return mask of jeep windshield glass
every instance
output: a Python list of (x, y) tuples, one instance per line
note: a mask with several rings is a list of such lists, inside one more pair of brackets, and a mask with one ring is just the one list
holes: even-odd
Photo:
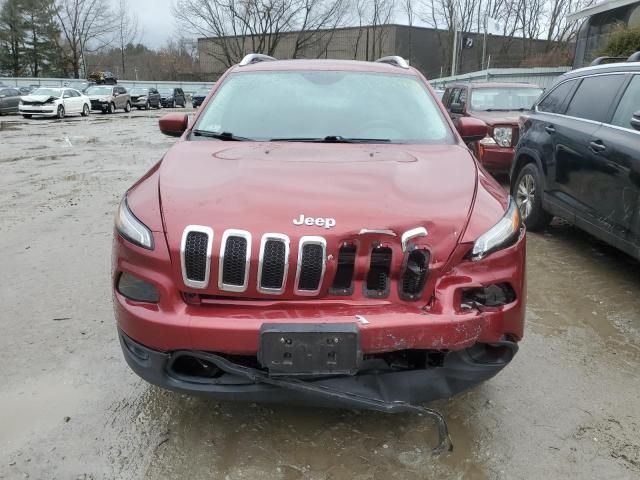
[(535, 102), (542, 93), (542, 89), (537, 88), (517, 87), (500, 87), (496, 88), (484, 88), (472, 89), (471, 96), (470, 111), (519, 111), (530, 110)]
[(285, 72), (264, 72), (234, 73), (225, 80), (195, 126), (200, 132), (233, 132), (234, 136), (255, 140), (270, 141), (277, 139), (308, 141), (312, 139), (339, 138), (384, 143), (454, 143), (453, 136), (433, 98), (419, 79), (406, 75), (337, 71), (289, 71)]
[(88, 95), (111, 95), (112, 91), (112, 87), (102, 86), (92, 86), (87, 89), (85, 93)]

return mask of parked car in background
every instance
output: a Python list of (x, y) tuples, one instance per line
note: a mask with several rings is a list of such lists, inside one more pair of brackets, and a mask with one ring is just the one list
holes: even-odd
[(640, 260), (640, 62), (599, 65), (576, 70), (563, 75), (560, 79), (536, 104), (534, 110), (524, 120), (511, 174), (511, 189), (526, 224), (532, 231), (544, 228), (554, 216), (558, 216)]
[(535, 102), (541, 95), (542, 89), (532, 84), (504, 83), (465, 83), (448, 86), (443, 97), (443, 102), (454, 122), (460, 117), (470, 117), (480, 119), (488, 125), (488, 133), (487, 137), (471, 145), (478, 159), (487, 170), (496, 173), (508, 173), (511, 167), (514, 153), (514, 148), (518, 142), (518, 119), (523, 112), (530, 110)]
[(131, 105), (135, 107), (139, 110), (143, 108), (148, 111), (151, 107), (156, 108), (162, 108), (162, 103), (160, 100), (160, 93), (155, 88), (137, 87), (129, 89), (129, 94), (131, 97)]
[(69, 88), (62, 88), (42, 87), (35, 90), (27, 96), (23, 96), (19, 106), (19, 112), (25, 118), (30, 118), (35, 115), (38, 116), (54, 116), (59, 118), (63, 118), (67, 115), (72, 114), (80, 114), (87, 117), (90, 113), (91, 105), (89, 98), (77, 90)]
[(18, 108), (20, 100), (22, 93), (18, 89), (9, 87), (0, 87), (0, 115), (10, 113), (18, 113)]
[(159, 91), (161, 98), (161, 102), (163, 107), (174, 108), (177, 106), (186, 107), (186, 96), (181, 88), (160, 88)]
[(445, 92), (445, 90), (441, 89), (434, 89), (434, 91), (439, 99), (442, 100)]
[(160, 120), (160, 130), (179, 138), (157, 164), (126, 192), (117, 211), (112, 260), (113, 301), (122, 351), (131, 369), (150, 382), (177, 391), (205, 394), (230, 400), (297, 402), (353, 407), (377, 404), (391, 411), (401, 402), (421, 402), (448, 397), (494, 376), (513, 359), (523, 334), (525, 307), (525, 235), (515, 203), (496, 181), (485, 174), (466, 145), (486, 135), (486, 124), (474, 118), (460, 118), (457, 132), (422, 75), (399, 56), (372, 62), (317, 60), (279, 60), (252, 53), (222, 76), (215, 93), (192, 122), (186, 113), (169, 113)]
[(211, 89), (210, 89), (204, 88), (206, 89), (201, 89), (195, 92), (192, 96), (192, 106), (195, 108), (199, 107), (203, 102), (207, 95), (210, 93)]
[(113, 113), (118, 109), (122, 109), (126, 112), (131, 111), (131, 99), (125, 88), (121, 86), (96, 85), (88, 88), (85, 93), (89, 97), (91, 104), (91, 109), (101, 111), (104, 113)]

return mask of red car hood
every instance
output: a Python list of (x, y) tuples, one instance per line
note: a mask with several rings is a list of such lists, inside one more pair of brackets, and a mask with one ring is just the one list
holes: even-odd
[(487, 125), (491, 126), (504, 125), (510, 125), (517, 126), (519, 117), (526, 112), (514, 111), (509, 111), (507, 112), (471, 112), (469, 115), (480, 120), (484, 121)]
[[(291, 257), (296, 259), (298, 238), (304, 235), (320, 235), (327, 240), (327, 254), (336, 254), (341, 241), (375, 233), (362, 234), (363, 229), (392, 231), (379, 236), (382, 240), (399, 245), (402, 232), (424, 226), (429, 234), (418, 242), (430, 245), (432, 262), (437, 264), (446, 261), (458, 242), (467, 222), (476, 188), (477, 170), (469, 151), (458, 145), (422, 145), (414, 146), (346, 144), (288, 143), (247, 143), (204, 141), (180, 141), (167, 153), (160, 167), (160, 200), (169, 248), (178, 276), (181, 235), (187, 225), (204, 225), (214, 229), (213, 257), (217, 258), (224, 229), (242, 229), (252, 233), (254, 252), (258, 249), (261, 237), (266, 232), (287, 234), (291, 240)], [(292, 222), (301, 216), (336, 220), (333, 227), (296, 225)]]

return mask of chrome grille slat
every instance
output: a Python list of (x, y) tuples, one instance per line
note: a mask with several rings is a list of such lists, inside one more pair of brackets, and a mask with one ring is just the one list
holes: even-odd
[(250, 232), (243, 230), (227, 229), (222, 236), (219, 263), (218, 287), (222, 290), (236, 292), (243, 292), (247, 290), (250, 267), (252, 238)]
[(320, 291), (326, 268), (326, 241), (323, 237), (315, 236), (304, 236), (300, 238), (298, 254), (295, 287), (296, 295), (313, 296), (317, 295)]
[(212, 245), (214, 234), (213, 230), (209, 227), (198, 225), (188, 225), (183, 232), (180, 251), (182, 276), (184, 284), (189, 287), (197, 289), (203, 289), (207, 287), (209, 283)]
[(283, 234), (273, 233), (267, 233), (262, 236), (260, 248), (257, 285), (257, 290), (262, 293), (268, 294), (279, 295), (283, 293), (286, 287), (286, 283), (289, 264), (289, 258), (290, 246), (289, 237)]

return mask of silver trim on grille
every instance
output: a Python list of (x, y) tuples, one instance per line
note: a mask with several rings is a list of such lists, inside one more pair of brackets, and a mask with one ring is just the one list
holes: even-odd
[[(207, 288), (209, 281), (211, 261), (212, 246), (214, 235), (214, 231), (210, 227), (198, 225), (188, 225), (183, 232), (180, 249), (181, 267), (183, 281), (186, 286), (196, 289), (202, 289)], [(205, 277), (204, 281), (190, 280), (187, 276), (185, 262), (185, 250), (187, 235), (192, 232), (198, 232), (208, 234), (207, 253), (207, 257), (205, 271)]]
[[(301, 296), (314, 296), (319, 294), (324, 278), (326, 267), (326, 241), (323, 237), (317, 236), (304, 236), (300, 238), (298, 252), (295, 286), (294, 293)], [(322, 263), (322, 271), (317, 289), (312, 291), (310, 290), (301, 290), (298, 288), (301, 272), (303, 246), (309, 244), (316, 244), (321, 246), (323, 258)]]
[[(229, 229), (224, 231), (221, 241), (220, 253), (218, 267), (219, 265), (218, 288), (223, 291), (240, 292), (246, 291), (248, 285), (250, 265), (251, 253), (252, 237), (250, 232), (243, 230), (233, 229)], [(227, 240), (230, 237), (240, 237), (246, 239), (247, 245), (245, 261), (245, 266), (244, 281), (243, 285), (235, 285), (223, 283), (223, 269), (225, 252)]]
[[(290, 244), (290, 240), (288, 236), (280, 233), (264, 233), (261, 239), (259, 254), (259, 260), (257, 282), (257, 289), (260, 293), (276, 295), (280, 295), (285, 291), (289, 264)], [(264, 250), (266, 242), (270, 240), (279, 241), (285, 244), (285, 259), (282, 285), (280, 289), (265, 288), (261, 287), (261, 282), (263, 266)]]

